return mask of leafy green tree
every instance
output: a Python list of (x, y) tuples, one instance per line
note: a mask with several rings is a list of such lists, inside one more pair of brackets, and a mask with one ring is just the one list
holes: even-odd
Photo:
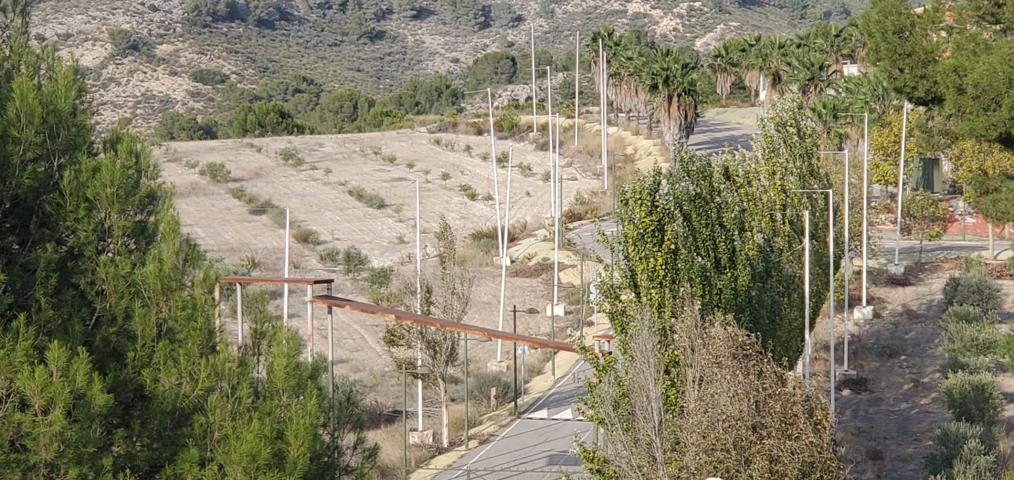
[(294, 117), (281, 103), (261, 101), (253, 104), (245, 104), (238, 107), (232, 114), (226, 127), (228, 134), (233, 138), (291, 135), (307, 133), (305, 126)]
[[(884, 124), (870, 127), (870, 160), (869, 165), (871, 182), (880, 185), (897, 185), (901, 151), (901, 140), (903, 116), (899, 110), (886, 117)], [(921, 117), (919, 110), (909, 110), (907, 130), (906, 157), (906, 174), (913, 172), (916, 164), (912, 159), (919, 157), (922, 153), (919, 143), (913, 140), (914, 125)]]
[(509, 84), (516, 76), (518, 69), (518, 63), (512, 52), (505, 50), (499, 50), (484, 54), (475, 59), (468, 68), (466, 83), (468, 89), (477, 89)]
[(36, 50), (29, 41), (27, 0), (3, 0), (0, 11), (0, 175), (0, 358), (0, 384), (4, 406), (0, 411), (0, 460), (5, 476), (16, 478), (305, 478), (366, 477), (375, 461), (376, 447), (364, 438), (364, 411), (356, 393), (326, 377), (324, 362), (304, 363), (298, 338), (267, 313), (267, 297), (253, 294), (247, 311), (253, 323), (250, 343), (231, 349), (216, 327), (210, 295), (218, 277), (216, 267), (181, 229), (169, 186), (159, 180), (158, 167), (142, 137), (119, 127), (95, 143), (82, 78), (74, 66), (63, 62), (52, 47)]
[[(531, 80), (531, 51), (527, 49), (518, 53), (516, 57), (516, 71), (511, 83), (520, 84), (530, 84)], [(554, 67), (554, 60), (552, 53), (548, 50), (541, 48), (536, 48), (535, 53), (535, 62), (537, 86), (544, 89), (546, 67), (553, 67), (553, 71), (559, 70)]]
[(223, 84), (229, 80), (230, 76), (226, 73), (218, 69), (208, 68), (196, 68), (190, 72), (189, 76), (192, 81), (205, 85), (212, 86), (217, 86)]
[(167, 111), (161, 115), (154, 131), (155, 138), (162, 141), (212, 140), (218, 138), (217, 125), (212, 119), (201, 119), (195, 115), (173, 111)]
[(319, 132), (342, 133), (355, 131), (360, 121), (364, 120), (369, 113), (374, 107), (375, 102), (373, 98), (353, 87), (344, 87), (329, 92), (323, 96), (317, 108), (310, 116), (310, 122)]
[(411, 115), (430, 114), (443, 114), (458, 108), (463, 96), (462, 89), (453, 83), (448, 76), (441, 74), (432, 77), (426, 80), (416, 77), (411, 78), (400, 90), (384, 99), (385, 104)]

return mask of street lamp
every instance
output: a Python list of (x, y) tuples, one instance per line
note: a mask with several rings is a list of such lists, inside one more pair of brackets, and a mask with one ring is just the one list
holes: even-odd
[(848, 149), (840, 151), (821, 151), (820, 153), (844, 155), (845, 162), (844, 173), (844, 221), (843, 232), (844, 236), (843, 245), (843, 267), (844, 303), (843, 307), (844, 317), (843, 360), (843, 374), (848, 375), (850, 371), (848, 362), (849, 354), (849, 293), (849, 285), (851, 266), (849, 242), (850, 240), (849, 232), (850, 222), (850, 158)]
[[(513, 411), (515, 418), (518, 414), (518, 378), (517, 355), (517, 343), (514, 341), (513, 348), (513, 390), (512, 394), (513, 398)], [(513, 305), (511, 310), (513, 318), (513, 334), (517, 334), (517, 313), (533, 314), (537, 314), (540, 312), (535, 308), (531, 308), (521, 311), (518, 310), (516, 305)], [(555, 376), (555, 361), (554, 363), (554, 378)]]
[(403, 478), (407, 479), (409, 471), (408, 462), (408, 448), (409, 444), (408, 431), (408, 423), (407, 376), (409, 372), (420, 376), (433, 373), (427, 368), (418, 368), (414, 370), (407, 370), (403, 364), (402, 368), (403, 392), (403, 409), (402, 413), (403, 425)]
[(830, 386), (830, 406), (832, 421), (833, 423), (835, 416), (835, 391), (836, 375), (835, 346), (836, 336), (834, 318), (835, 311), (834, 302), (834, 260), (833, 256), (834, 250), (834, 226), (833, 193), (832, 189), (803, 189), (794, 191), (800, 193), (817, 193), (822, 194), (826, 193), (828, 197), (828, 236), (829, 247), (828, 251), (829, 273), (829, 290), (828, 294), (829, 300), (829, 308), (828, 313), (830, 342), (829, 346), (830, 356), (829, 372)]
[(867, 290), (868, 284), (867, 278), (868, 262), (867, 256), (868, 248), (868, 205), (869, 201), (868, 192), (869, 180), (868, 182), (869, 164), (869, 112), (861, 113), (843, 113), (842, 116), (857, 116), (862, 115), (863, 119), (863, 176), (862, 174), (863, 190), (862, 251), (862, 309), (855, 313), (856, 319), (871, 320), (873, 315), (873, 309), (868, 304)]
[(464, 445), (467, 451), (469, 444), (469, 405), (470, 401), (469, 390), (469, 385), (468, 366), (469, 362), (468, 349), (468, 343), (471, 341), (484, 343), (492, 340), (488, 337), (482, 337), (471, 339), (469, 339), (467, 333), (463, 333), (464, 353), (464, 384), (465, 396)]

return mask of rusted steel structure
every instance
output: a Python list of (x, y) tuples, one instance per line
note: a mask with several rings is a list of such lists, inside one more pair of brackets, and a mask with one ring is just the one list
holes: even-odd
[[(314, 352), (313, 303), (309, 301), (314, 295), (313, 288), (317, 285), (326, 285), (328, 296), (332, 293), (334, 280), (329, 278), (279, 277), (229, 276), (222, 276), (214, 291), (216, 307), (215, 311), (216, 325), (221, 329), (221, 315), (220, 308), (221, 296), (220, 285), (225, 284), (235, 285), (237, 298), (236, 311), (238, 325), (237, 334), (237, 345), (243, 345), (242, 291), (244, 285), (287, 285), (306, 285), (307, 311), (306, 357), (309, 362)], [(328, 333), (328, 360), (333, 363), (334, 358), (332, 337), (333, 333), (333, 313), (332, 308), (328, 307), (329, 328)]]
[(462, 333), (472, 337), (482, 337), (516, 343), (539, 349), (548, 349), (557, 351), (576, 352), (575, 347), (568, 343), (512, 333), (490, 328), (445, 320), (409, 312), (348, 299), (330, 295), (321, 295), (313, 297), (310, 301), (322, 305), (354, 312), (387, 318), (397, 322), (408, 323), (449, 331)]

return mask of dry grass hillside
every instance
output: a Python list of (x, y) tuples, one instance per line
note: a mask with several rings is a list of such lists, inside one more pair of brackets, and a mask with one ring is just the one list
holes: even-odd
[[(195, 26), (185, 15), (185, 0), (40, 0), (34, 10), (33, 26), (37, 41), (55, 41), (64, 53), (77, 57), (87, 74), (100, 127), (107, 127), (121, 117), (129, 117), (137, 128), (148, 129), (166, 109), (207, 113), (214, 102), (215, 89), (189, 80), (194, 68), (212, 68), (224, 71), (240, 84), (253, 85), (262, 79), (296, 72), (308, 74), (329, 86), (352, 84), (378, 94), (401, 86), (409, 76), (443, 72), (460, 75), (474, 57), (484, 52), (513, 45), (520, 50), (527, 46), (530, 24), (534, 24), (537, 44), (556, 53), (570, 52), (574, 33), (610, 24), (620, 28), (643, 27), (662, 39), (705, 49), (726, 37), (751, 31), (792, 32), (812, 23), (817, 18), (844, 15), (864, 8), (865, 0), (810, 0), (806, 12), (771, 6), (778, 1), (750, 3), (722, 1), (678, 2), (671, 0), (638, 0), (623, 2), (600, 0), (576, 0), (507, 2), (516, 14), (514, 22), (491, 21), (477, 30), (451, 17), (442, 1), (417, 0), (414, 15), (398, 10), (404, 1), (363, 1), (372, 34), (368, 41), (349, 33), (350, 20), (338, 2), (278, 1), (288, 9), (288, 18), (268, 26), (237, 22)], [(114, 28), (128, 29), (146, 39), (152, 47), (143, 54), (119, 55), (110, 43), (108, 31)], [(490, 19), (490, 2), (479, 2)]]

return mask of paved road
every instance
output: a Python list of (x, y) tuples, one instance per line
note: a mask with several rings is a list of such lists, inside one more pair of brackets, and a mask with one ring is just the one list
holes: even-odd
[(755, 127), (743, 124), (717, 121), (702, 117), (698, 121), (695, 129), (688, 141), (688, 146), (702, 153), (714, 153), (729, 148), (742, 148), (750, 150), (752, 136), (759, 130)]
[(584, 381), (593, 374), (589, 366), (580, 361), (518, 419), (510, 424), (485, 443), (475, 448), (461, 458), (449, 469), (435, 477), (440, 480), (460, 479), (496, 479), (537, 480), (562, 478), (567, 473), (572, 475), (582, 471), (581, 461), (573, 453), (575, 438), (587, 440), (592, 432), (592, 425), (578, 416), (575, 407), (580, 396), (585, 393)]

